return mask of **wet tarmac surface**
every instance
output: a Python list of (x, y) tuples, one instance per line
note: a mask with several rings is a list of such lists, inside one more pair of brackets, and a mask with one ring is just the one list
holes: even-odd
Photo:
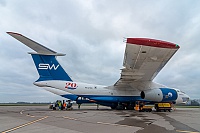
[(48, 106), (0, 106), (0, 130), (2, 133), (11, 132), (46, 132), (58, 132), (81, 133), (103, 133), (125, 133), (123, 132), (132, 133), (150, 133), (148, 132), (157, 133), (175, 133), (179, 132), (192, 133), (199, 133), (200, 129), (200, 108), (180, 108), (175, 111), (169, 112), (140, 112), (132, 110), (112, 110), (106, 107), (100, 106), (99, 110), (96, 110), (96, 106), (81, 106), (80, 110), (75, 106), (73, 110), (69, 111), (55, 111), (48, 109)]

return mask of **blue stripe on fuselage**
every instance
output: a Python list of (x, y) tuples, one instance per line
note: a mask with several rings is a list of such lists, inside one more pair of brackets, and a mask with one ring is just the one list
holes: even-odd
[(79, 95), (67, 94), (65, 95), (61, 95), (61, 96), (72, 100), (76, 100), (78, 97), (82, 97), (87, 98), (91, 100), (94, 100), (100, 102), (132, 102), (140, 100), (141, 101), (145, 101), (139, 96), (115, 96), (99, 95)]
[(62, 97), (67, 98), (73, 101), (76, 101), (78, 97), (77, 95), (71, 94), (64, 94), (66, 95), (61, 95)]

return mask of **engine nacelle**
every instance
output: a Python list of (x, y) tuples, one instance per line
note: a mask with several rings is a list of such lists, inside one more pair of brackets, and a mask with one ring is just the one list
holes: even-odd
[(177, 99), (178, 95), (176, 91), (176, 90), (168, 88), (162, 88), (158, 89), (154, 89), (150, 90), (142, 91), (140, 95), (141, 95), (141, 98), (149, 101), (159, 102), (163, 102), (174, 101)]

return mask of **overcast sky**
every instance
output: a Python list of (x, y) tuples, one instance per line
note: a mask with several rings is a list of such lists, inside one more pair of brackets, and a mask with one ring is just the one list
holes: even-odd
[(46, 102), (53, 101), (61, 98), (32, 84), (32, 83), (39, 78), (31, 57), (27, 52), (33, 51), (10, 36), (5, 32), (11, 31), (20, 33), (58, 52), (66, 53), (66, 56), (57, 58), (70, 76), (77, 81), (106, 85), (112, 85), (120, 78), (120, 69), (122, 65), (125, 47), (123, 40), (124, 37), (145, 37), (163, 40), (178, 44), (181, 48), (161, 71), (154, 80), (155, 81), (170, 87), (178, 88), (187, 93), (192, 98), (200, 98), (200, 51), (200, 0), (195, 0), (191, 1), (185, 0), (167, 0), (163, 1), (151, 0), (145, 0), (141, 1), (135, 0), (95, 0), (57, 0), (36, 0), (32, 1), (22, 0), (0, 0), (0, 60), (1, 64), (0, 71), (0, 102), (16, 102), (20, 101), (33, 102)]

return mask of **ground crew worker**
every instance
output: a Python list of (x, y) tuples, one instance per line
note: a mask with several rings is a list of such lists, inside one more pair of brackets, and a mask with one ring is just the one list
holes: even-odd
[(171, 104), (171, 108), (175, 111), (176, 109), (173, 103), (174, 102), (169, 103)]
[(58, 101), (58, 106), (60, 111), (61, 109), (61, 105), (62, 107), (61, 101)]
[(141, 111), (144, 105), (144, 103), (143, 102), (139, 102), (139, 110)]
[(81, 104), (78, 104), (78, 109), (80, 109)]
[(71, 109), (72, 105), (71, 100), (68, 100), (67, 109)]
[(66, 103), (63, 99), (63, 111), (66, 107)]

